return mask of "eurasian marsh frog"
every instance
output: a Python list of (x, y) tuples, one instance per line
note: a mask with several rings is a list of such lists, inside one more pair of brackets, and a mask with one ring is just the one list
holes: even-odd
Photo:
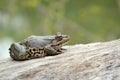
[(62, 53), (64, 49), (62, 48), (63, 44), (69, 41), (70, 37), (67, 35), (60, 35), (62, 34), (58, 32), (56, 35), (50, 36), (31, 36), (21, 41), (16, 43), (12, 43), (9, 49), (10, 53), (9, 51), (11, 57), (15, 60), (25, 60), (30, 59), (43, 57), (49, 55), (56, 55)]

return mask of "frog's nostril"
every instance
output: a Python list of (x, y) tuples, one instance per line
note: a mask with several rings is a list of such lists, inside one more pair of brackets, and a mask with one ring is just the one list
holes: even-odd
[(71, 37), (67, 35), (63, 38), (69, 38)]
[(56, 34), (57, 36), (61, 36), (63, 35), (59, 32), (57, 32)]

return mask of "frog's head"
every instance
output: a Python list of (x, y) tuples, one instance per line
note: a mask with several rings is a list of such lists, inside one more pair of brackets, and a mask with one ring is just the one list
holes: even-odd
[(57, 32), (55, 36), (55, 38), (52, 42), (52, 44), (53, 46), (58, 45), (62, 45), (69, 41), (70, 40), (70, 36), (66, 35), (63, 35), (59, 32)]

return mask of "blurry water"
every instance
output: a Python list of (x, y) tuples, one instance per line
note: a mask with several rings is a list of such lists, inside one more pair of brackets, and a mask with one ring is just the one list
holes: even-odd
[(0, 60), (3, 59), (10, 57), (9, 56), (9, 50), (8, 50), (10, 46), (10, 44), (14, 41), (10, 38), (3, 38), (5, 39), (0, 39)]

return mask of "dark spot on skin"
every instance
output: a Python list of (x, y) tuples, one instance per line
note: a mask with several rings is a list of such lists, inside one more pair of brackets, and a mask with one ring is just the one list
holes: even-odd
[(33, 49), (33, 51), (36, 51), (36, 49)]
[(33, 54), (36, 55), (38, 53), (36, 52)]
[(36, 54), (40, 54), (40, 52), (36, 52)]
[(33, 50), (29, 49), (29, 52), (32, 53), (32, 51)]
[(28, 58), (32, 57), (31, 56), (31, 55), (28, 51)]

